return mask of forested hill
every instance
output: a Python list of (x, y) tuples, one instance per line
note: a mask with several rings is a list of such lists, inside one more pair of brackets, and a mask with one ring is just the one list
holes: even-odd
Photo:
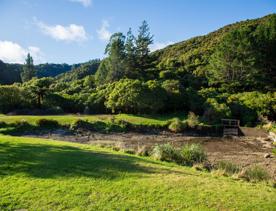
[[(74, 65), (64, 64), (60, 64), (47, 63), (43, 64), (35, 65), (36, 75), (38, 78), (47, 77), (54, 77), (61, 74), (65, 73), (71, 70), (75, 69), (86, 63), (72, 64)], [(19, 64), (14, 64), (4, 63), (4, 62), (0, 60), (0, 84), (10, 84), (18, 82), (21, 82), (21, 78), (20, 73), (21, 73), (23, 69), (23, 65)]]
[[(271, 120), (275, 122), (276, 112), (276, 13), (259, 19), (245, 21), (226, 26), (207, 35), (193, 38), (155, 52), (150, 52), (150, 47), (154, 42), (149, 26), (145, 20), (134, 35), (131, 29), (126, 34), (119, 32), (112, 34), (105, 50), (106, 56), (101, 60), (92, 60), (86, 63), (72, 67), (65, 65), (57, 65), (51, 64), (34, 66), (32, 57), (28, 54), (25, 66), (12, 65), (0, 63), (0, 75), (1, 79), (12, 70), (17, 72), (13, 76), (19, 76), (20, 72), (23, 83), (10, 86), (0, 86), (0, 113), (6, 113), (14, 111), (18, 113), (30, 113), (34, 108), (51, 113), (137, 113), (141, 114), (156, 113), (192, 112), (195, 116), (199, 116), (201, 121), (208, 124), (218, 124), (222, 118), (231, 118), (240, 119), (242, 125), (255, 125), (261, 121)], [(18, 77), (4, 79), (9, 83), (19, 81)], [(39, 78), (36, 76), (52, 76)]]
[(48, 63), (44, 64), (40, 64), (35, 66), (36, 71), (37, 73), (37, 77), (41, 78), (42, 77), (54, 77), (60, 74), (62, 74), (71, 70), (72, 69), (79, 67), (82, 64), (78, 64), (70, 65), (65, 63), (63, 64), (59, 64)]
[(22, 71), (22, 65), (18, 64), (10, 64), (4, 63), (4, 62), (0, 60), (0, 85), (3, 84), (11, 84), (17, 82), (21, 82), (20, 72)]
[(100, 60), (98, 59), (94, 59), (96, 60), (90, 60), (90, 61), (77, 66), (75, 66), (69, 71), (65, 72), (61, 74), (56, 77), (59, 82), (68, 82), (82, 79), (86, 77), (86, 76), (93, 75), (95, 74), (100, 64)]
[[(275, 20), (276, 18), (276, 14), (272, 14), (261, 18), (243, 21), (228, 25), (206, 35), (192, 38), (188, 40), (171, 45), (163, 49), (156, 51), (153, 53), (156, 59), (157, 59), (156, 64), (160, 71), (165, 70), (173, 71), (180, 74), (184, 72), (191, 73), (193, 77), (198, 77), (203, 76), (203, 80), (207, 83), (206, 75), (206, 71), (210, 69), (209, 65), (212, 60), (212, 56), (219, 47), (220, 43), (225, 41), (225, 37), (229, 39), (229, 43), (233, 41), (232, 45), (228, 43), (226, 47), (230, 48), (234, 46), (248, 48), (245, 50), (258, 51), (258, 49), (253, 49), (253, 47), (257, 48), (260, 42), (265, 41), (265, 39), (269, 39), (268, 43), (269, 47), (264, 50), (265, 46), (259, 46), (264, 52), (260, 52), (264, 58), (260, 59), (267, 60), (273, 57), (276, 58), (275, 53), (275, 40), (273, 40), (273, 36), (275, 36), (276, 30)], [(230, 37), (229, 33), (241, 31), (240, 35)], [(271, 28), (270, 33), (266, 33), (266, 28)], [(271, 82), (276, 80), (274, 72)], [(230, 52), (234, 55), (236, 55), (240, 52)], [(248, 42), (245, 44), (237, 43), (239, 42)], [(267, 53), (271, 56), (266, 57)], [(266, 65), (266, 68), (271, 68)], [(259, 69), (264, 68), (259, 66)], [(272, 63), (270, 61), (266, 63)], [(237, 40), (238, 39), (244, 39), (242, 40)], [(275, 72), (275, 65), (274, 67), (273, 66)], [(255, 61), (256, 63), (260, 61)], [(234, 42), (235, 38), (236, 42)]]

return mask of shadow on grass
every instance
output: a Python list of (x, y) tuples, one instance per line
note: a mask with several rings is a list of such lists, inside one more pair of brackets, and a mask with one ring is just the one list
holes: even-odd
[(157, 169), (149, 167), (143, 167), (136, 163), (139, 162), (148, 162), (141, 159), (129, 156), (115, 154), (111, 154), (103, 152), (96, 152), (68, 146), (55, 146), (43, 144), (35, 145), (36, 144), (18, 143), (12, 144), (8, 142), (0, 143), (0, 177), (3, 177), (22, 173), (30, 177), (43, 178), (70, 177), (78, 177), (82, 176), (92, 178), (101, 178), (110, 180), (124, 177), (125, 176), (130, 177), (143, 176), (140, 174), (149, 173), (154, 173)]

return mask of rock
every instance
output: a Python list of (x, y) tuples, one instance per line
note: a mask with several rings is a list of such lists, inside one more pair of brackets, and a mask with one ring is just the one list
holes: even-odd
[(264, 158), (271, 158), (273, 156), (271, 154), (267, 153), (264, 155)]
[(272, 142), (271, 138), (269, 136), (263, 139), (265, 142)]
[(269, 139), (274, 142), (276, 142), (276, 134), (273, 132), (269, 132), (268, 139)]

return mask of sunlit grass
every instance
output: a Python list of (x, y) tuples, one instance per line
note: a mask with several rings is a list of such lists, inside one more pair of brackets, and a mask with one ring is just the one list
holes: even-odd
[(61, 125), (68, 125), (72, 123), (74, 121), (79, 119), (86, 120), (91, 122), (95, 121), (99, 121), (110, 122), (112, 118), (114, 118), (118, 120), (124, 120), (129, 122), (133, 124), (142, 125), (150, 125), (163, 126), (167, 124), (169, 120), (173, 119), (174, 117), (178, 117), (184, 120), (186, 116), (183, 114), (158, 115), (145, 115), (147, 116), (139, 115), (119, 114), (117, 115), (48, 115), (44, 116), (22, 115), (11, 116), (7, 115), (0, 115), (0, 122), (2, 121), (6, 123), (13, 123), (24, 120), (28, 122), (29, 124), (33, 124), (34, 125), (37, 120), (40, 119), (49, 119), (58, 121)]
[(154, 161), (149, 158), (144, 158), (133, 155), (129, 155), (93, 146), (33, 138), (26, 138), (7, 136), (0, 136), (0, 210), (14, 210), (18, 209), (39, 210), (144, 210), (182, 210), (186, 209), (203, 210), (274, 210), (276, 202), (276, 190), (265, 184), (261, 183), (253, 184), (224, 177), (216, 177), (210, 173), (198, 172), (190, 168), (178, 166), (173, 164)]

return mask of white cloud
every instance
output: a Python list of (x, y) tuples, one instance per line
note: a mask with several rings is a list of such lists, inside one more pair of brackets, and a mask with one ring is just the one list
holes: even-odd
[(157, 42), (150, 46), (150, 48), (151, 52), (162, 49), (163, 48), (164, 48), (169, 45), (173, 44), (173, 42), (171, 41), (167, 41), (169, 42)]
[(83, 26), (74, 24), (70, 24), (69, 26), (56, 25), (50, 26), (52, 25), (48, 25), (40, 21), (36, 20), (36, 18), (34, 18), (35, 24), (40, 28), (43, 33), (57, 40), (64, 41), (74, 41), (79, 42), (84, 41), (88, 39), (88, 36)]
[(76, 2), (81, 3), (84, 7), (88, 7), (92, 4), (92, 0), (69, 0), (72, 2)]
[(1, 41), (0, 39), (0, 60), (1, 60), (8, 63), (19, 63), (23, 64), (28, 53), (30, 53), (34, 60), (34, 61), (36, 64), (44, 62), (43, 61), (43, 54), (39, 48), (34, 46), (30, 46), (26, 48), (24, 48), (18, 44), (14, 42), (10, 41)]
[(104, 41), (108, 41), (110, 38), (112, 34), (108, 29), (110, 26), (108, 21), (104, 20), (103, 22), (102, 20), (102, 24), (100, 29), (98, 31), (97, 29), (98, 38)]

